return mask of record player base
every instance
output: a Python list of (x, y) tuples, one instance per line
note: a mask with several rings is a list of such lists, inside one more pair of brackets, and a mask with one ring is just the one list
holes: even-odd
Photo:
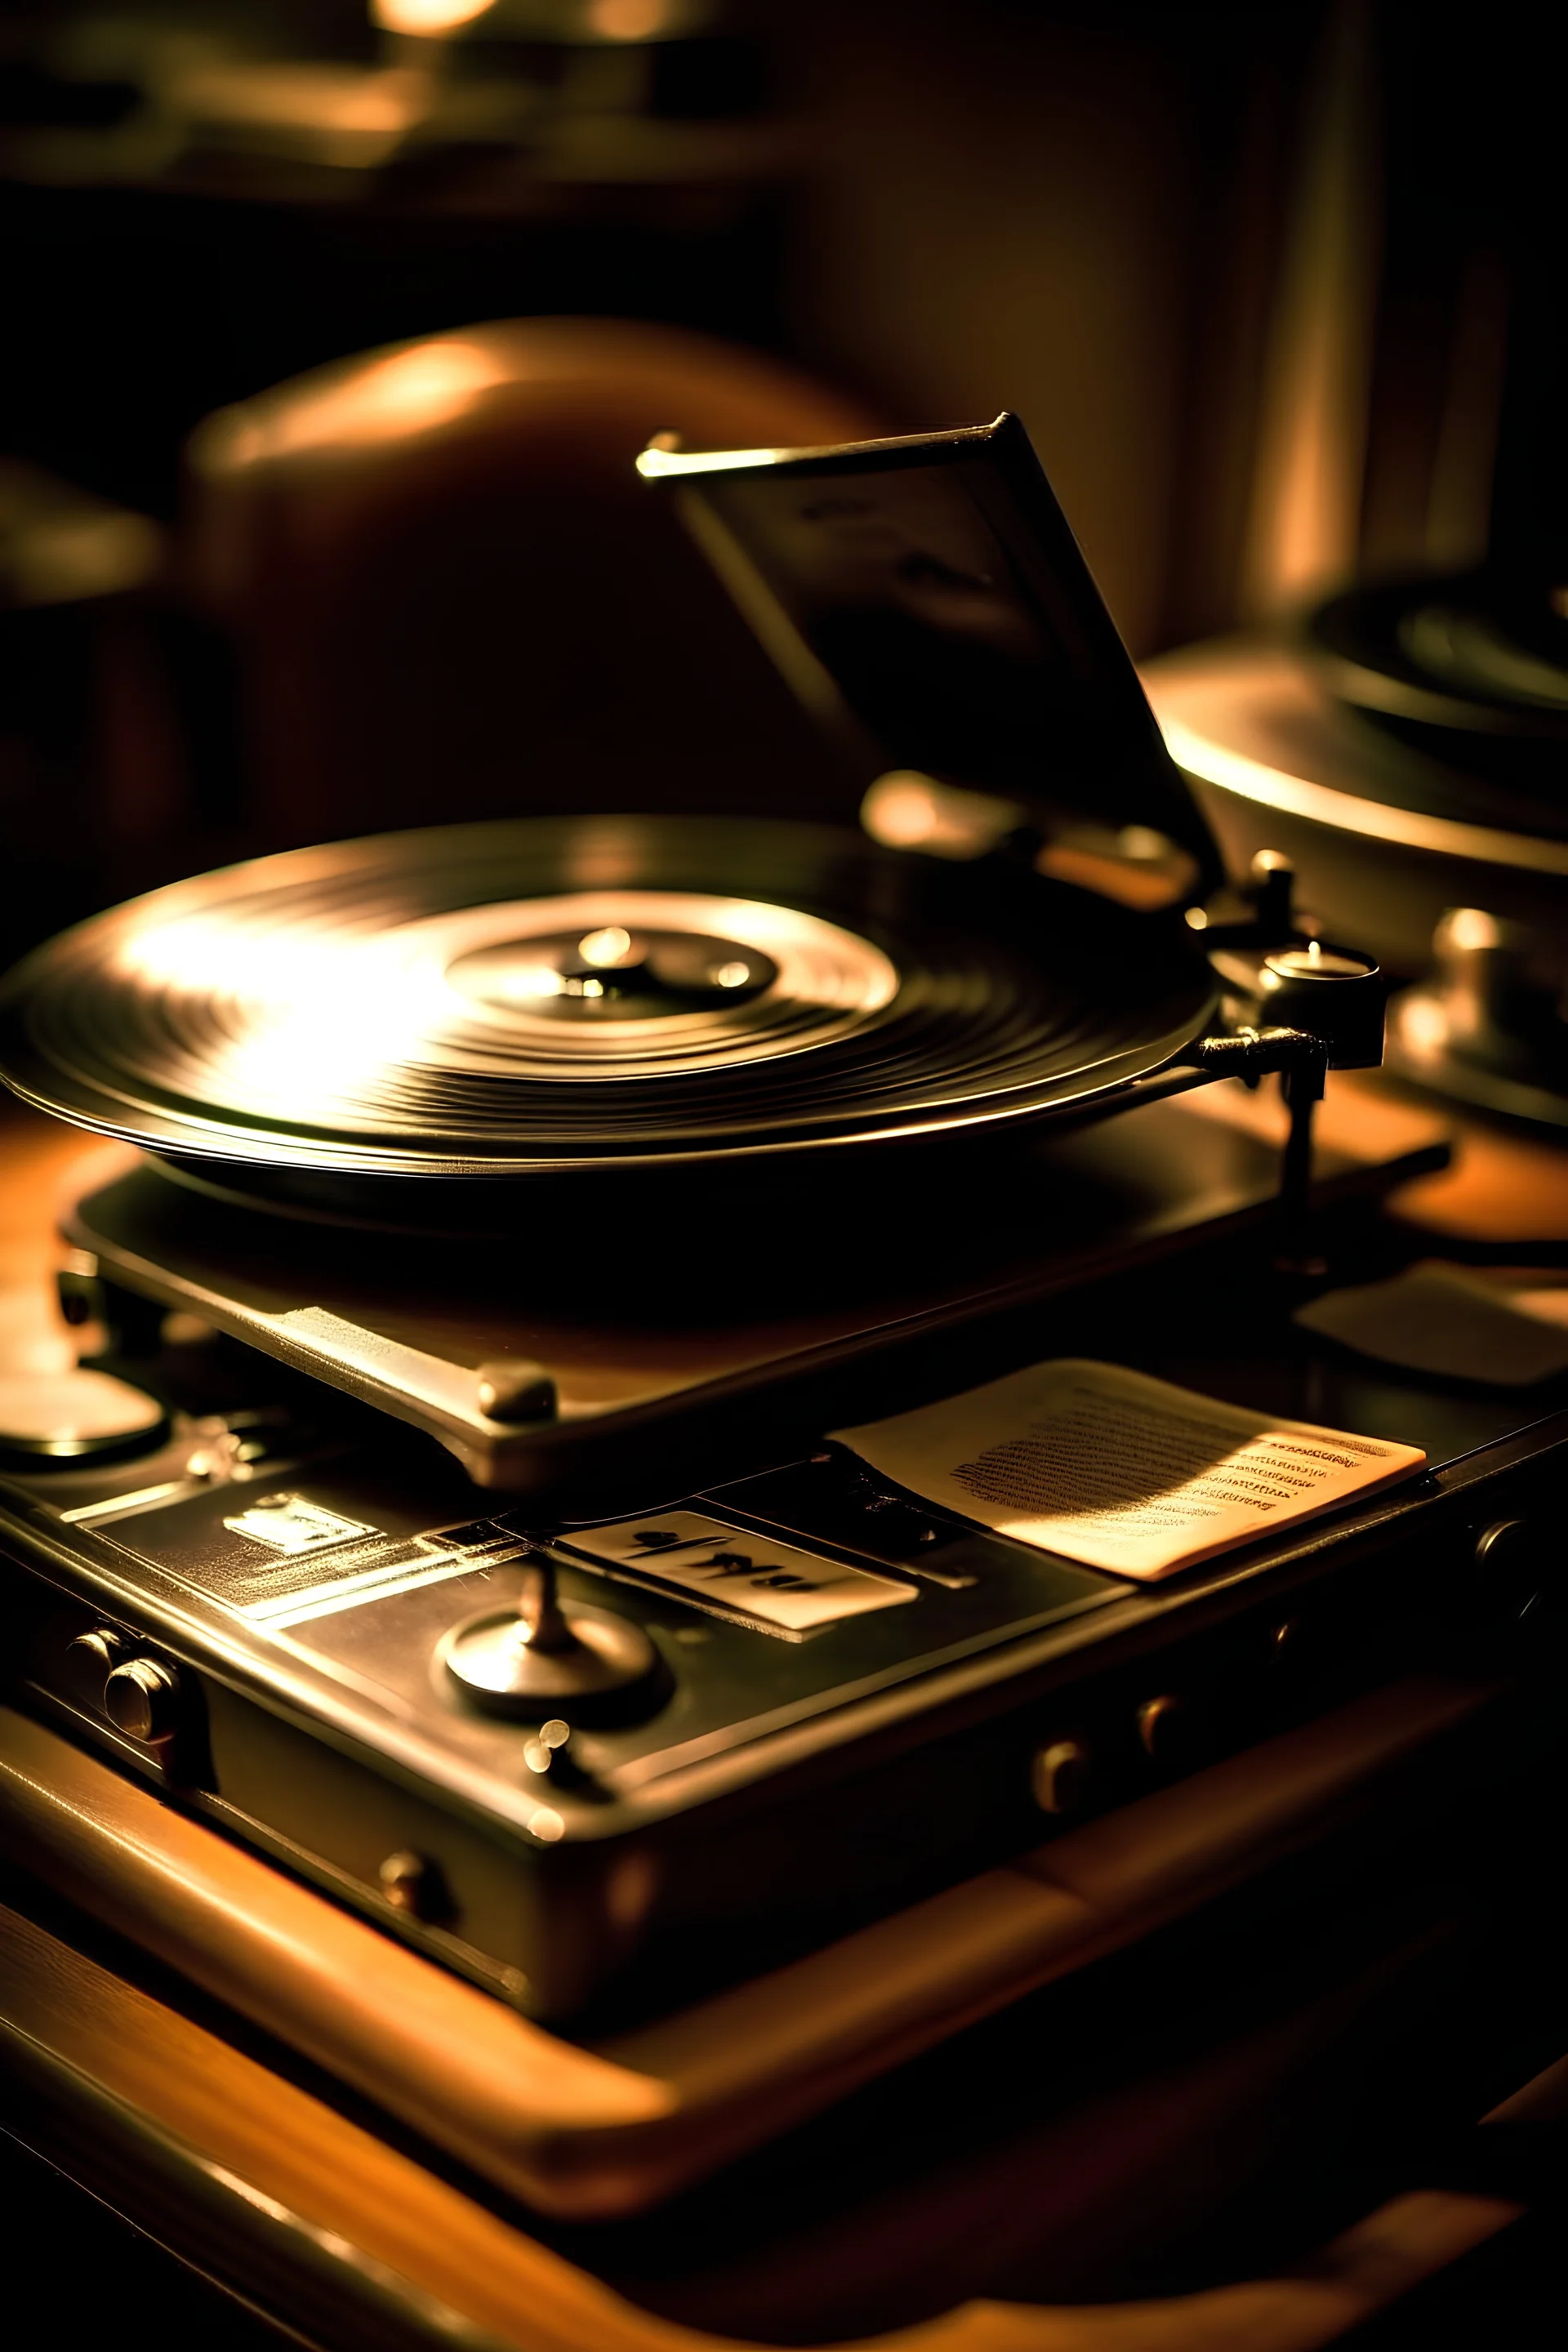
[[(284, 2073), (168, 1996), (133, 1982), (80, 1948), (67, 1926), (0, 1911), (0, 2054), (6, 2126), (24, 2144), (192, 2268), (295, 2335), (327, 2348), (374, 2344), (380, 2352), (715, 2352), (753, 2340), (647, 2311), (594, 2274), (591, 2253), (575, 2262), (542, 2241), (524, 2215), (489, 2201)], [(1163, 2299), (1050, 2305), (970, 2299), (918, 2324), (835, 2337), (842, 2352), (874, 2345), (888, 2352), (1297, 2352), (1331, 2342), (1520, 2221), (1521, 2208), (1507, 2197), (1436, 2189), (1395, 2195), (1301, 2263)]]
[(18, 1715), (0, 1709), (0, 1853), (489, 2179), (544, 2212), (581, 2221), (639, 2211), (1036, 1988), (1136, 1941), (1363, 1811), (1402, 1769), (1429, 1772), (1495, 1709), (1499, 1692), (1486, 1684), (1410, 1679), (1379, 1690), (768, 1974), (595, 2046), (553, 2034), (445, 1972)]

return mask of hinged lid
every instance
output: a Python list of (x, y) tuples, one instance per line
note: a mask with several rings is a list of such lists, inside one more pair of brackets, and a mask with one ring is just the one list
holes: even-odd
[[(1200, 899), (1223, 878), (1216, 847), (1160, 734), (1127, 652), (1018, 419), (1005, 413), (992, 425), (826, 448), (688, 453), (656, 444), (637, 461), (644, 477), (673, 487), (689, 526), (797, 694), (875, 784), (863, 811), (868, 828), (891, 845), (973, 856), (1020, 827), (1039, 837), (1043, 868), (1148, 908)], [(945, 787), (984, 797), (968, 806)]]

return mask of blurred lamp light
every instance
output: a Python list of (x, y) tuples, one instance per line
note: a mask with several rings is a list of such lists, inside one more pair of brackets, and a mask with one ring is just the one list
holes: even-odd
[(894, 770), (882, 774), (869, 787), (860, 806), (861, 824), (873, 838), (890, 847), (920, 850), (928, 854), (961, 861), (989, 855), (1010, 832), (1026, 821), (1024, 808), (994, 797), (942, 783), (915, 770)]
[(372, 22), (380, 29), (397, 34), (416, 35), (437, 35), (454, 30), (479, 18), (495, 5), (495, 0), (371, 0), (370, 14)]
[(504, 364), (481, 345), (455, 338), (417, 344), (354, 369), (345, 376), (275, 411), (265, 398), (215, 414), (198, 431), (190, 449), (196, 467), (249, 466), (310, 450), (372, 445), (437, 428), (455, 419), (509, 377)]
[(666, 0), (590, 0), (585, 13), (588, 28), (605, 40), (632, 42), (649, 39), (668, 29), (668, 21), (673, 12)]

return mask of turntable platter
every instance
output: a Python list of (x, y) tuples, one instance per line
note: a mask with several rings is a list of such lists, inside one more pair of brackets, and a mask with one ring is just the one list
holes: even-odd
[(1164, 1065), (1203, 1029), (1215, 1003), (1213, 980), (1176, 919), (1152, 921), (1026, 871), (886, 853), (853, 835), (773, 822), (589, 818), (452, 827), (292, 852), (172, 887), (83, 924), (25, 961), (0, 990), (0, 1072), (41, 1108), (176, 1159), (347, 1178), (502, 1176), (744, 1155), (1025, 1118), (1082, 1105)]

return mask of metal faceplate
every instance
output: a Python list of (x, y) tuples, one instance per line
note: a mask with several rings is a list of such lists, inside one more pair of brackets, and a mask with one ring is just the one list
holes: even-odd
[(440, 1643), (454, 1624), (518, 1600), (534, 1531), (508, 1517), (432, 1529), (419, 1525), (419, 1492), (371, 1465), (347, 1457), (234, 1488), (92, 1515), (92, 1532), (132, 1561), (175, 1580), (222, 1617), (258, 1664), (309, 1664), (353, 1705), (363, 1732), (392, 1755), (440, 1755), (443, 1774), (498, 1820), (527, 1831), (541, 1797), (561, 1811), (567, 1835), (600, 1840), (698, 1794), (688, 1769), (725, 1754), (736, 1760), (764, 1738), (1121, 1598), (1114, 1580), (931, 1515), (930, 1542), (910, 1542), (921, 1570), (748, 1525), (719, 1506), (563, 1531), (550, 1543), (566, 1600), (622, 1613), (646, 1629), (666, 1663), (664, 1682), (621, 1721), (584, 1726), (574, 1739), (577, 1782), (562, 1794), (535, 1788), (522, 1769), (519, 1731), (467, 1705), (437, 1666)]
[[(247, 1839), (542, 2016), (569, 2016), (643, 1948), (680, 1952), (700, 1923), (704, 1966), (724, 1972), (729, 1937), (799, 1932), (800, 1922), (872, 1911), (1040, 1832), (1030, 1759), (1047, 1737), (1082, 1738), (1135, 1780), (1146, 1702), (1235, 1671), (1242, 1727), (1267, 1700), (1264, 1638), (1298, 1587), (1334, 1631), (1319, 1653), (1338, 1675), (1381, 1618), (1408, 1626), (1474, 1536), (1445, 1482), (1490, 1478), (1486, 1448), (1537, 1478), (1512, 1401), (1452, 1401), (1384, 1384), (1376, 1410), (1428, 1444), (1434, 1481), (1144, 1591), (926, 1509), (832, 1447), (738, 1485), (601, 1521), (546, 1527), (519, 1512), (475, 1519), (473, 1488), (436, 1452), (405, 1443), (353, 1449), (277, 1417), (216, 1476), (210, 1436), (184, 1477), (175, 1460), (13, 1478), (4, 1506), (5, 1549), (27, 1567), (9, 1586), (15, 1694)], [(452, 1628), (520, 1606), (541, 1545), (556, 1563), (563, 1602), (639, 1627), (659, 1665), (619, 1709), (509, 1722), (469, 1704), (441, 1662)], [(138, 1740), (105, 1706), (105, 1671), (130, 1665), (174, 1708), (172, 1731)], [(1213, 1631), (1215, 1612), (1275, 1612), (1241, 1635)], [(1257, 1379), (1241, 1360), (1201, 1368), (1206, 1385)], [(1349, 1391), (1333, 1403), (1345, 1421), (1368, 1421), (1373, 1399)]]

